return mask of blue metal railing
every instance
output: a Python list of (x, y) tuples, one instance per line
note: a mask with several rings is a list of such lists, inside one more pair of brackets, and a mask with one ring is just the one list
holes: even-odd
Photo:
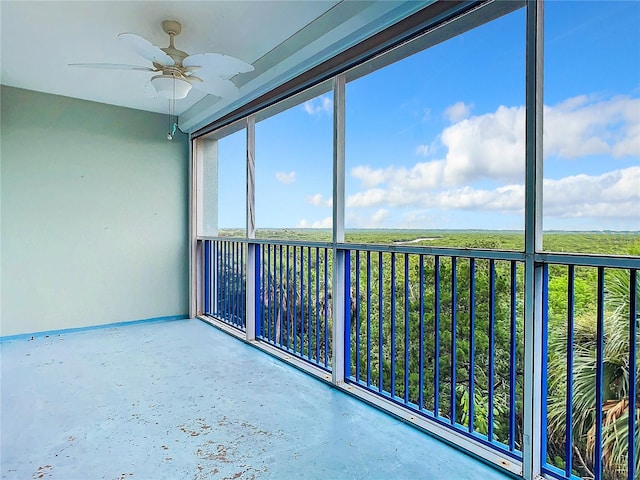
[[(334, 294), (344, 296), (344, 381), (484, 446), (517, 462), (523, 458), (524, 254), (486, 250), (433, 249), (296, 242), (216, 239), (203, 241), (204, 312), (244, 331), (245, 321), (247, 244), (255, 253), (254, 288), (256, 339), (324, 370), (332, 371), (333, 349), (332, 279), (334, 250), (344, 257), (344, 290)], [(542, 323), (542, 396), (539, 400), (542, 414), (541, 464), (544, 475), (562, 480), (591, 477), (597, 480), (637, 480), (640, 460), (640, 401), (638, 353), (640, 311), (638, 305), (640, 263), (634, 258), (537, 253), (534, 266), (542, 272), (542, 290), (538, 300)]]
[(640, 399), (638, 395), (638, 322), (640, 318), (637, 301), (638, 293), (638, 269), (621, 267), (614, 262), (609, 264), (591, 265), (584, 261), (572, 263), (564, 257), (561, 263), (554, 263), (551, 257), (543, 266), (544, 311), (543, 320), (547, 348), (544, 355), (544, 370), (543, 431), (549, 431), (545, 440), (546, 460), (542, 469), (547, 475), (560, 479), (576, 478), (580, 476), (610, 480), (637, 480), (640, 469), (639, 460)]
[(217, 318), (234, 327), (244, 331), (246, 327), (246, 316), (245, 312), (246, 296), (246, 273), (245, 269), (246, 245), (242, 242), (227, 240), (203, 241), (204, 254), (204, 269), (205, 273), (204, 284), (204, 314)]
[(351, 290), (345, 294), (352, 300), (349, 324), (350, 363), (345, 366), (347, 380), (415, 412), (516, 458), (521, 458), (522, 333), (522, 287), (517, 281), (519, 261), (465, 258), (452, 256), (386, 252), (361, 248), (347, 251)]
[(256, 336), (272, 345), (321, 368), (331, 371), (331, 326), (332, 322), (331, 301), (331, 282), (332, 252), (330, 248), (319, 246), (304, 246), (293, 244), (279, 244), (262, 243), (259, 247), (259, 269), (257, 290), (258, 294), (258, 327)]

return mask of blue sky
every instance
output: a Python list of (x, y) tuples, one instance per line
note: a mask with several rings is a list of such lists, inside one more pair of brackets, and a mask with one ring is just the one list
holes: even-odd
[[(524, 38), (525, 12), (520, 10), (346, 85), (346, 228), (455, 228), (522, 229), (524, 224)], [(640, 0), (600, 2), (582, 1), (548, 1), (545, 8), (544, 228), (572, 230), (640, 230), (640, 28)], [(331, 227), (332, 101), (330, 92), (256, 124), (256, 220), (258, 228)], [(220, 141), (220, 227), (241, 227), (245, 225), (244, 196), (244, 131)]]

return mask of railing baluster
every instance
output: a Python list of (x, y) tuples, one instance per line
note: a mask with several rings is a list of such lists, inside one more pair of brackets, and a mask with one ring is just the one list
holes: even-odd
[(208, 316), (211, 312), (211, 254), (210, 250), (211, 246), (211, 241), (203, 241), (204, 259), (204, 314)]
[(233, 269), (234, 289), (233, 303), (232, 308), (234, 324), (240, 328), (240, 305), (243, 302), (239, 301), (241, 291), (240, 278), (241, 267), (240, 266), (240, 244), (236, 242), (233, 243), (235, 252)]
[(596, 391), (595, 420), (594, 468), (593, 472), (596, 480), (601, 480), (603, 472), (602, 451), (602, 434), (604, 387), (604, 333), (605, 311), (605, 292), (604, 288), (605, 280), (605, 274), (604, 267), (598, 267), (597, 286), (597, 303), (596, 326)]
[(233, 242), (227, 241), (227, 256), (225, 264), (226, 281), (224, 286), (225, 288), (225, 313), (223, 318), (229, 323), (232, 319), (232, 298), (234, 294), (233, 285), (233, 248)]
[(231, 289), (233, 294), (229, 299), (230, 320), (234, 325), (239, 326), (239, 317), (240, 317), (238, 309), (239, 305), (238, 298), (240, 294), (240, 285), (238, 282), (238, 274), (240, 270), (240, 263), (238, 243), (236, 242), (231, 242), (231, 267), (229, 270), (229, 277), (231, 281)]
[[(349, 250), (343, 251), (345, 264), (344, 269), (345, 275), (344, 294), (344, 314), (345, 324), (343, 334), (345, 338), (344, 345), (344, 359), (345, 379), (351, 377), (351, 355), (352, 351), (351, 344), (351, 329), (352, 315), (351, 302), (351, 259)], [(334, 256), (334, 262), (336, 257)]]
[(283, 245), (279, 245), (278, 254), (279, 261), (278, 262), (278, 311), (276, 319), (276, 333), (275, 342), (280, 344), (281, 348), (283, 344), (283, 327), (284, 323), (283, 312), (284, 293), (283, 278)]
[(213, 293), (215, 301), (212, 305), (212, 313), (217, 316), (220, 316), (221, 312), (221, 307), (220, 303), (222, 300), (221, 294), (222, 292), (220, 286), (223, 281), (221, 267), (223, 261), (222, 254), (222, 243), (223, 242), (219, 241), (215, 243), (215, 249), (212, 253), (215, 259), (215, 282), (213, 286)]
[(239, 264), (239, 259), (238, 244), (235, 242), (231, 242), (231, 264), (229, 269), (231, 288), (232, 294), (229, 299), (230, 304), (229, 307), (229, 321), (235, 325), (238, 325), (238, 306), (240, 302), (237, 301), (237, 297), (239, 292), (238, 276)]
[(567, 281), (568, 285), (567, 300), (567, 341), (566, 345), (567, 351), (566, 368), (567, 374), (565, 426), (565, 474), (568, 478), (572, 473), (572, 462), (573, 454), (572, 450), (573, 444), (573, 428), (572, 424), (573, 416), (573, 370), (574, 348), (574, 327), (575, 295), (574, 291), (575, 285), (575, 267), (571, 264), (568, 268), (568, 277)]
[(450, 355), (451, 374), (450, 375), (450, 422), (453, 426), (456, 422), (456, 396), (457, 374), (457, 259), (454, 255), (451, 259), (451, 332)]
[(216, 274), (217, 278), (216, 287), (216, 303), (214, 307), (214, 314), (218, 316), (222, 316), (223, 314), (222, 303), (224, 299), (223, 292), (224, 279), (223, 270), (224, 259), (223, 254), (223, 248), (224, 244), (221, 240), (221, 242), (217, 242), (216, 257)]
[(290, 279), (291, 281), (290, 270), (290, 248), (288, 244), (286, 247), (286, 283), (285, 296), (286, 318), (286, 348), (291, 350), (290, 336), (291, 324), (291, 320), (290, 316), (292, 311), (290, 302), (291, 300), (291, 286)]
[(222, 314), (222, 318), (228, 318), (229, 304), (229, 296), (227, 293), (229, 289), (229, 250), (230, 250), (228, 240), (223, 243), (223, 261), (221, 265), (222, 271), (223, 281), (221, 285), (221, 294), (223, 298)]
[(234, 312), (233, 304), (233, 300), (236, 294), (234, 282), (234, 275), (235, 271), (234, 267), (235, 257), (234, 259), (235, 249), (235, 243), (230, 241), (229, 244), (229, 257), (227, 265), (227, 275), (228, 283), (227, 292), (231, 291), (231, 295), (226, 294), (227, 300), (227, 314), (225, 317), (228, 323), (233, 321), (233, 310)]
[(384, 356), (383, 343), (383, 253), (380, 251), (378, 255), (378, 291), (379, 295), (378, 300), (378, 344), (379, 348), (378, 355), (378, 389), (380, 393), (383, 391), (383, 360)]
[(237, 242), (233, 242), (234, 249), (235, 253), (234, 258), (234, 262), (232, 272), (232, 277), (234, 285), (234, 294), (231, 299), (232, 303), (232, 320), (234, 325), (239, 328), (241, 327), (240, 318), (240, 306), (242, 302), (239, 300), (241, 292), (240, 286), (240, 274), (241, 270), (240, 263), (240, 244)]
[(273, 297), (272, 301), (273, 305), (273, 315), (271, 320), (272, 324), (271, 326), (272, 330), (272, 341), (275, 346), (278, 342), (278, 326), (277, 322), (280, 305), (279, 299), (281, 290), (280, 289), (281, 283), (279, 283), (280, 274), (281, 272), (279, 262), (278, 264), (279, 245), (273, 245), (273, 257), (272, 255), (273, 262)]
[(390, 374), (391, 376), (390, 393), (392, 397), (395, 397), (396, 390), (395, 386), (396, 382), (396, 338), (395, 334), (396, 326), (396, 259), (395, 252), (391, 252), (391, 268), (390, 291), (390, 306), (391, 312), (390, 339), (391, 343), (390, 347), (391, 353), (391, 370)]
[(324, 254), (324, 306), (323, 310), (324, 322), (324, 364), (327, 368), (329, 361), (329, 345), (330, 341), (329, 328), (329, 309), (331, 304), (328, 293), (329, 286), (328, 275), (329, 266), (328, 255), (329, 250), (327, 248), (323, 248)]
[(261, 292), (263, 283), (262, 284), (261, 273), (262, 257), (260, 245), (257, 245), (255, 249), (255, 298), (255, 317), (253, 320), (255, 323), (255, 332), (256, 338), (260, 338), (262, 335), (262, 307), (261, 300), (262, 296)]
[(315, 319), (315, 361), (319, 363), (320, 361), (320, 292), (320, 258), (319, 249), (317, 246), (315, 249)]
[(510, 348), (509, 381), (509, 436), (508, 440), (509, 450), (515, 451), (516, 420), (517, 396), (516, 390), (517, 382), (516, 376), (517, 370), (517, 263), (513, 260), (510, 265)]
[(246, 309), (246, 284), (247, 280), (246, 253), (247, 245), (243, 243), (241, 250), (241, 273), (240, 277), (242, 294), (241, 297), (242, 299), (240, 311), (241, 311), (241, 319), (242, 325), (246, 330), (246, 318), (247, 314)]
[(489, 442), (493, 441), (494, 413), (494, 395), (495, 373), (495, 262), (492, 258), (489, 262), (489, 348), (488, 381), (488, 432), (487, 434)]
[(360, 362), (361, 358), (360, 353), (360, 325), (361, 327), (360, 314), (360, 251), (356, 249), (355, 256), (355, 321), (356, 325), (355, 344), (356, 355), (355, 374), (355, 379), (359, 382), (361, 378), (360, 373)]
[(312, 307), (313, 303), (312, 288), (312, 248), (307, 246), (307, 273), (308, 279), (307, 288), (308, 292), (307, 301), (307, 308), (308, 312), (307, 317), (307, 356), (310, 361), (312, 357), (312, 340), (313, 336), (312, 331), (312, 315), (313, 311)]
[(240, 246), (237, 242), (233, 242), (233, 263), (231, 271), (231, 277), (233, 284), (233, 295), (231, 298), (231, 320), (235, 326), (240, 327), (240, 301), (238, 301), (240, 297), (240, 283), (239, 279), (240, 273)]
[[(542, 310), (542, 347), (541, 356), (542, 354), (541, 390), (543, 397), (540, 401), (541, 405), (540, 422), (541, 422), (540, 429), (541, 432), (547, 432), (548, 420), (548, 361), (549, 357), (548, 346), (549, 322), (548, 301), (549, 275), (549, 267), (546, 263), (542, 268), (542, 305), (544, 306)], [(547, 434), (545, 433), (540, 440), (540, 451), (543, 458), (547, 456)]]
[(305, 305), (306, 305), (305, 294), (305, 247), (300, 247), (300, 317), (301, 315), (300, 324), (301, 329), (300, 338), (300, 352), (301, 356), (304, 356), (305, 348), (305, 324), (306, 310)]
[(272, 332), (271, 319), (273, 318), (272, 311), (272, 292), (274, 288), (271, 272), (271, 254), (272, 250), (271, 246), (267, 245), (267, 254), (268, 258), (267, 265), (268, 263), (267, 276), (268, 283), (267, 298), (267, 310), (266, 314), (267, 334), (267, 340), (271, 342), (271, 330)]
[(266, 307), (265, 312), (264, 320), (267, 332), (266, 340), (270, 342), (271, 334), (271, 320), (272, 316), (271, 311), (272, 284), (271, 267), (271, 247), (267, 245), (265, 247), (267, 254), (267, 265), (266, 278), (267, 284), (266, 297), (264, 301)]
[(424, 337), (425, 333), (424, 326), (424, 290), (425, 286), (424, 277), (424, 257), (421, 253), (419, 257), (419, 367), (419, 381), (418, 406), (421, 411), (424, 407)]
[(469, 334), (470, 338), (469, 343), (469, 368), (468, 405), (468, 431), (472, 434), (474, 430), (475, 398), (475, 270), (475, 258), (469, 259)]
[(238, 250), (236, 242), (230, 242), (231, 248), (231, 260), (229, 268), (230, 288), (231, 294), (229, 300), (229, 316), (228, 321), (236, 326), (238, 322), (237, 320), (238, 312), (237, 307), (239, 302), (237, 302), (238, 288)]
[(292, 253), (293, 257), (293, 288), (290, 289), (293, 295), (293, 347), (294, 352), (297, 352), (297, 336), (298, 332), (297, 321), (297, 260), (297, 248), (294, 244)]
[(640, 472), (636, 472), (636, 452), (635, 445), (640, 439), (636, 438), (636, 433), (638, 417), (637, 412), (637, 384), (638, 380), (637, 375), (637, 364), (638, 360), (637, 353), (638, 318), (637, 303), (637, 270), (631, 268), (630, 273), (629, 310), (629, 390), (628, 413), (628, 480), (632, 480), (637, 479)]
[(405, 294), (404, 301), (404, 317), (405, 321), (404, 344), (404, 355), (405, 353), (404, 361), (405, 365), (404, 372), (404, 402), (409, 403), (410, 364), (410, 300), (409, 293), (410, 289), (409, 284), (409, 254), (405, 253), (404, 258), (405, 259), (404, 266), (404, 290)]
[(214, 257), (215, 264), (213, 265), (215, 278), (215, 282), (213, 285), (213, 291), (214, 301), (212, 304), (212, 312), (215, 316), (220, 315), (220, 309), (221, 295), (220, 285), (222, 281), (221, 272), (222, 254), (222, 250), (221, 243), (222, 242), (218, 241), (214, 243), (215, 250), (211, 253)]
[(440, 417), (439, 406), (439, 388), (440, 366), (440, 257), (436, 255), (434, 258), (434, 380), (434, 414), (436, 417)]
[(367, 251), (366, 259), (367, 261), (367, 323), (367, 353), (366, 351), (367, 359), (367, 386), (370, 387), (371, 385), (371, 316), (371, 256), (371, 252)]

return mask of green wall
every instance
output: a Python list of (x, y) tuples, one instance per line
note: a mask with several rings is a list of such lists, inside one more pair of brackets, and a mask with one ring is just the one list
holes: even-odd
[(165, 316), (187, 315), (188, 309), (188, 137), (179, 133), (172, 142), (166, 140), (167, 116), (2, 86), (1, 94), (1, 135), (0, 140), (1, 170), (1, 260), (0, 336), (87, 326)]

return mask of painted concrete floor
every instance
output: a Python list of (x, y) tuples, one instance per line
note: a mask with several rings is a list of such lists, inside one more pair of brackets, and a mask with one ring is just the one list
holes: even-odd
[(510, 477), (198, 320), (181, 320), (84, 331), (38, 338), (4, 341), (1, 346), (1, 474), (3, 479), (125, 480), (190, 479), (280, 479), (444, 479), (502, 480)]

